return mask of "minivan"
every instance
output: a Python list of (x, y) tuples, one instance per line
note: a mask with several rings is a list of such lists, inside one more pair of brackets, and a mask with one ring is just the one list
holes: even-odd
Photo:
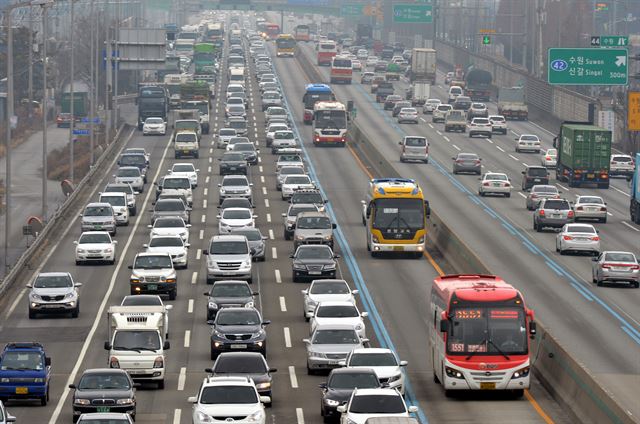
[(402, 147), (400, 158), (400, 162), (413, 161), (421, 161), (427, 164), (429, 159), (428, 152), (429, 147), (427, 139), (425, 137), (417, 136), (405, 136), (399, 143)]

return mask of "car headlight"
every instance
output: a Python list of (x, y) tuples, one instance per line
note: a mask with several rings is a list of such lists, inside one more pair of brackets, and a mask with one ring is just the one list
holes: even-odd
[(41, 300), (41, 298), (38, 294), (32, 293), (30, 293), (30, 298), (34, 300)]
[(299, 241), (303, 241), (304, 240), (304, 236), (301, 236), (299, 235), (294, 238)]
[(263, 331), (258, 331), (260, 332), (253, 333), (251, 334), (251, 338), (258, 338), (262, 336), (263, 335)]
[(77, 253), (81, 253), (82, 254), (86, 253), (85, 249), (77, 248), (76, 251)]
[(464, 375), (459, 371), (455, 369), (449, 367), (445, 367), (445, 371), (448, 377), (453, 378), (460, 379), (464, 379)]
[(4, 377), (6, 378), (1, 378), (0, 381), (2, 383), (8, 383), (10, 382), (10, 378), (8, 378)]
[(333, 407), (337, 407), (341, 403), (338, 401), (326, 398), (324, 399), (324, 403), (328, 406)]
[(214, 309), (218, 309), (218, 305), (214, 302), (208, 302), (208, 308)]
[(225, 193), (225, 189), (224, 188), (220, 188), (220, 193), (224, 194)]
[(324, 265), (323, 269), (326, 270), (333, 270), (337, 267), (336, 266), (335, 264), (327, 264), (329, 265)]
[(256, 384), (256, 388), (259, 389), (263, 389), (270, 388), (271, 386), (271, 382), (266, 382), (262, 383)]
[(200, 411), (197, 411), (197, 420), (203, 423), (209, 423), (213, 422), (213, 421), (212, 417)]
[(250, 422), (257, 422), (261, 421), (264, 417), (264, 412), (263, 410), (259, 410), (247, 416), (247, 421)]
[(326, 240), (331, 240), (333, 238), (332, 235), (328, 235), (323, 238)]
[(293, 269), (298, 270), (304, 270), (307, 268), (304, 265), (300, 264), (295, 264), (294, 262), (293, 267)]
[(35, 383), (44, 383), (45, 378), (34, 378), (33, 381)]
[(113, 249), (111, 248), (106, 248), (105, 250), (104, 248), (104, 253), (112, 253), (113, 251)]
[(247, 261), (243, 261), (242, 265), (243, 267), (247, 267), (251, 266), (251, 260), (245, 260)]
[(358, 324), (355, 326), (355, 330), (358, 331), (359, 331), (363, 330), (364, 326), (362, 324)]
[(251, 301), (247, 303), (243, 306), (246, 308), (252, 308), (254, 307), (254, 303), (255, 302)]
[(75, 399), (74, 402), (74, 404), (79, 405), (89, 405), (90, 403), (91, 402), (87, 399)]
[(515, 371), (513, 374), (512, 379), (523, 378), (528, 376), (530, 371), (530, 367), (526, 366), (528, 367), (525, 367)]
[(308, 355), (309, 357), (326, 358), (326, 354), (320, 352), (312, 351), (308, 351)]
[(396, 374), (398, 375), (391, 376), (388, 380), (389, 383), (392, 383), (397, 381), (401, 379), (402, 374)]
[(213, 334), (218, 337), (221, 338), (225, 338), (225, 335), (216, 329), (214, 329)]
[(75, 297), (75, 294), (73, 293), (67, 293), (66, 295), (65, 293), (64, 299), (71, 299)]
[(131, 398), (125, 398), (121, 399), (118, 399), (117, 402), (118, 405), (132, 405), (134, 402), (135, 401)]

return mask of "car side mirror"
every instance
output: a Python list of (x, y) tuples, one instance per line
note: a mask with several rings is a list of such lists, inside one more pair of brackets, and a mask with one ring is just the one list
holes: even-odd
[(305, 314), (306, 318), (310, 319), (314, 317), (315, 313), (314, 315), (314, 312), (308, 312)]
[(104, 349), (106, 350), (110, 350), (112, 346), (110, 342), (106, 341), (104, 343)]
[(204, 250), (203, 249), (202, 254), (207, 255), (209, 254), (208, 250)]
[(148, 248), (149, 246), (149, 245), (145, 243), (144, 245), (143, 243), (143, 247), (145, 248)]
[(598, 257), (592, 257), (591, 260), (593, 262), (598, 262)]
[(278, 371), (278, 369), (276, 368), (269, 368), (268, 371), (270, 373), (274, 373)]
[(204, 371), (208, 373), (213, 374), (213, 372), (214, 372), (212, 368), (205, 368)]
[(310, 344), (310, 339), (306, 338), (301, 341), (306, 344)]
[(336, 259), (342, 258), (341, 257), (341, 255), (337, 254), (334, 254), (333, 258)]
[(214, 320), (207, 320), (207, 324), (209, 325), (213, 325), (212, 326), (216, 323), (215, 322)]
[(74, 283), (74, 287), (80, 287), (84, 284), (78, 282), (76, 283)]
[(197, 401), (197, 397), (193, 396), (189, 397), (188, 397), (187, 401), (190, 403), (194, 403), (194, 405)]
[(169, 350), (170, 348), (170, 342), (167, 340), (165, 340), (163, 344), (163, 350)]
[(26, 284), (26, 287), (29, 288), (33, 288), (33, 285), (29, 283), (30, 284)]
[(402, 367), (406, 367), (408, 365), (408, 361), (404, 360), (400, 361), (400, 366)]
[(321, 383), (317, 386), (322, 389), (327, 389), (327, 383), (325, 382)]
[(52, 362), (50, 357), (45, 357), (45, 366), (51, 366), (51, 364)]
[(130, 265), (129, 264), (128, 269), (133, 269), (133, 267), (134, 266)]
[(345, 405), (341, 405), (337, 406), (337, 411), (341, 413), (345, 413), (347, 410), (347, 406)]
[(76, 385), (74, 384), (70, 384), (69, 383), (68, 388), (72, 389), (76, 389)]
[(529, 324), (529, 331), (531, 338), (535, 338), (534, 337), (537, 333), (537, 327), (536, 322), (532, 321)]
[(264, 326), (271, 324), (271, 321), (269, 320), (264, 320), (262, 323), (262, 325), (266, 325)]
[(365, 318), (369, 316), (369, 313), (365, 311), (366, 312), (363, 312), (359, 315), (363, 318)]
[(408, 408), (408, 412), (410, 413), (414, 413), (418, 412), (418, 407), (416, 406), (409, 406)]

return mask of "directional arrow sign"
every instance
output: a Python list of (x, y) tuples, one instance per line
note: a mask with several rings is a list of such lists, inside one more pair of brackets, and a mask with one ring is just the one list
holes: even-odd
[(432, 5), (414, 4), (393, 4), (393, 22), (400, 23), (432, 23)]
[(599, 36), (600, 42), (600, 47), (624, 47), (629, 45), (629, 36)]
[(551, 48), (548, 52), (548, 84), (575, 85), (628, 85), (628, 52), (626, 48), (595, 49), (591, 48)]

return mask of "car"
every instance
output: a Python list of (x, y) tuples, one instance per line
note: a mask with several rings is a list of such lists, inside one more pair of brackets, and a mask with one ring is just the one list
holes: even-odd
[(240, 96), (244, 96), (244, 93), (235, 93), (230, 97), (226, 98), (225, 110), (228, 110), (228, 106), (233, 105), (241, 105), (246, 108), (246, 102), (244, 97), (240, 97)]
[(432, 114), (437, 107), (441, 104), (441, 100), (436, 98), (430, 98), (425, 101), (425, 102), (423, 106), (423, 114)]
[(507, 126), (507, 122), (503, 115), (489, 115), (488, 118), (491, 123), (493, 133), (500, 133), (504, 135), (507, 134), (508, 129)]
[(127, 267), (131, 270), (130, 283), (130, 294), (151, 294), (168, 295), (169, 300), (175, 300), (177, 296), (177, 274), (170, 254), (166, 253), (152, 252), (143, 252), (136, 254), (133, 263)]
[(219, 168), (219, 172), (221, 176), (230, 175), (247, 175), (248, 171), (248, 164), (244, 154), (240, 152), (229, 151), (224, 153), (218, 160), (220, 161)]
[(298, 166), (282, 166), (278, 171), (276, 175), (276, 188), (279, 192), (282, 188), (282, 184), (288, 175), (306, 175), (306, 171), (305, 171), (304, 167)]
[(220, 213), (224, 210), (228, 208), (255, 208), (249, 199), (245, 198), (234, 197), (230, 197), (225, 199), (218, 207)]
[(143, 128), (143, 136), (154, 134), (162, 135), (166, 135), (167, 125), (163, 118), (159, 117), (149, 117), (144, 121)]
[[(205, 369), (212, 377), (239, 376), (249, 377), (253, 381), (260, 396), (266, 396), (272, 399), (272, 384), (273, 382), (272, 373), (278, 372), (276, 368), (271, 368), (268, 364), (264, 356), (259, 353), (253, 352), (223, 352), (217, 358), (211, 368)], [(269, 407), (272, 402), (268, 402)]]
[(348, 284), (345, 280), (335, 279), (320, 279), (312, 281), (309, 288), (302, 290), (303, 298), (303, 317), (309, 322), (309, 314), (313, 312), (319, 303), (335, 301), (338, 302), (349, 302), (355, 304), (355, 300), (354, 295), (360, 292), (357, 290), (351, 290)]
[(448, 112), (452, 110), (452, 106), (449, 104), (439, 104), (434, 110), (432, 114), (432, 122), (435, 123), (440, 122), (444, 122), (445, 118), (448, 113)]
[(356, 52), (356, 57), (360, 60), (365, 61), (368, 59), (369, 55), (368, 50), (364, 49), (358, 49)]
[(570, 223), (564, 225), (556, 237), (556, 251), (563, 255), (569, 252), (586, 252), (598, 257), (601, 250), (600, 238), (597, 231), (593, 225), (589, 224), (582, 224)]
[(323, 301), (318, 304), (313, 312), (306, 314), (310, 321), (310, 335), (319, 326), (337, 324), (342, 324), (352, 326), (361, 338), (366, 338), (366, 326), (363, 318), (369, 316), (367, 312), (360, 312), (355, 304), (349, 301)]
[(198, 175), (199, 169), (196, 169), (192, 163), (174, 163), (171, 169), (168, 171), (171, 176), (181, 177), (185, 177), (189, 179), (192, 188), (197, 187), (198, 183)]
[(627, 283), (636, 288), (640, 288), (640, 266), (636, 257), (633, 253), (622, 251), (603, 251), (596, 257), (592, 259), (592, 279), (593, 283), (600, 287), (607, 283)]
[(381, 59), (375, 56), (368, 56), (365, 63), (366, 67), (369, 68), (374, 67), (380, 60)]
[(232, 128), (220, 128), (217, 135), (216, 148), (226, 148), (228, 142), (232, 137), (236, 137), (237, 135), (236, 129)]
[(127, 204), (129, 211), (130, 216), (134, 216), (137, 215), (137, 207), (135, 195), (140, 194), (132, 188), (130, 184), (124, 184), (108, 183), (105, 187), (102, 193), (117, 192), (124, 192), (127, 196)]
[(148, 243), (144, 244), (143, 246), (148, 253), (166, 253), (170, 255), (175, 268), (180, 268), (184, 269), (188, 268), (188, 251), (189, 243), (185, 243), (179, 235), (172, 235), (168, 236), (153, 236)]
[(282, 153), (278, 155), (276, 162), (276, 171), (277, 173), (281, 167), (285, 166), (297, 166), (304, 167), (304, 162), (300, 154), (296, 153)]
[(259, 149), (257, 149), (253, 143), (249, 142), (240, 142), (242, 143), (237, 143), (233, 145), (232, 151), (234, 152), (241, 153), (246, 161), (250, 165), (258, 165), (258, 155)]
[(579, 195), (573, 204), (573, 208), (575, 215), (575, 222), (588, 219), (591, 220), (593, 219), (606, 224), (608, 212), (606, 203), (601, 196), (583, 195)]
[(161, 217), (156, 219), (153, 225), (146, 226), (151, 229), (150, 236), (152, 238), (156, 236), (178, 236), (182, 239), (184, 243), (189, 243), (189, 229), (192, 225), (186, 223), (183, 218), (171, 216)]
[(403, 100), (402, 96), (393, 94), (389, 95), (388, 94), (384, 100), (383, 110), (393, 110), (395, 103)]
[(403, 108), (412, 108), (412, 105), (410, 101), (404, 100), (400, 100), (402, 101), (398, 101), (393, 105), (392, 112), (392, 117), (397, 117), (400, 112)]
[[(124, 296), (120, 306), (158, 306), (163, 307), (165, 311), (169, 311), (173, 309), (173, 305), (166, 304), (166, 306), (159, 295), (145, 294), (138, 294), (136, 295), (128, 295)], [(167, 312), (164, 316), (164, 320), (165, 338), (168, 339), (169, 337), (169, 316)]]
[(350, 325), (342, 325), (333, 324), (329, 325), (317, 325), (310, 338), (302, 340), (306, 344), (307, 358), (307, 374), (312, 375), (319, 371), (325, 370), (325, 371), (340, 367), (340, 362), (345, 360), (349, 352), (358, 348), (364, 348), (369, 341), (368, 339), (363, 339), (359, 337), (354, 327)]
[(506, 173), (488, 172), (478, 179), (480, 180), (478, 191), (479, 196), (485, 196), (488, 194), (495, 194), (502, 195), (507, 198), (511, 196), (511, 191), (512, 185)]
[(36, 318), (38, 314), (58, 314), (63, 313), (70, 314), (72, 318), (78, 318), (80, 310), (80, 303), (79, 294), (77, 289), (83, 285), (75, 281), (69, 272), (45, 272), (37, 275), (33, 282), (26, 285), (29, 289), (28, 298), (29, 302), (28, 315), (30, 319)]
[(154, 209), (152, 210), (151, 225), (153, 225), (158, 218), (165, 217), (175, 217), (182, 218), (186, 223), (190, 224), (190, 213), (191, 209), (186, 205), (182, 199), (170, 198), (165, 198), (153, 203)]
[(548, 227), (555, 228), (562, 228), (565, 224), (573, 222), (574, 218), (574, 213), (569, 202), (565, 199), (543, 198), (538, 205), (533, 215), (533, 229), (539, 232)]
[(410, 107), (403, 107), (399, 112), (397, 116), (397, 123), (411, 123), (418, 124), (418, 113), (416, 108)]
[(309, 204), (313, 204), (317, 207), (320, 212), (324, 212), (326, 203), (329, 201), (323, 197), (322, 193), (319, 190), (315, 189), (313, 190), (298, 190), (293, 194), (289, 200), (290, 204), (296, 204), (300, 203)]
[(244, 235), (248, 240), (253, 260), (258, 261), (266, 261), (266, 243), (267, 237), (262, 235), (262, 234), (258, 228), (241, 228), (239, 229), (235, 228), (231, 230), (231, 234)]
[(354, 390), (348, 403), (338, 406), (337, 410), (341, 413), (341, 424), (366, 424), (368, 419), (374, 417), (383, 417), (387, 418), (402, 417), (409, 417), (419, 409), (415, 406), (407, 406), (403, 397), (399, 392), (394, 389), (387, 388), (375, 389), (360, 389), (358, 388)]
[(227, 198), (234, 197), (241, 197), (246, 198), (252, 201), (252, 188), (253, 184), (249, 182), (246, 176), (242, 175), (226, 175), (222, 177), (222, 182), (218, 184), (219, 190), (219, 205)]
[(355, 59), (352, 59), (352, 67), (353, 71), (360, 71), (363, 69), (363, 65), (362, 64), (359, 60)]
[(337, 260), (340, 256), (334, 253), (330, 247), (326, 245), (301, 245), (296, 249), (294, 254), (289, 256), (292, 260), (292, 278), (294, 283), (305, 280), (324, 278), (336, 279)]
[(374, 78), (375, 74), (374, 72), (367, 71), (362, 74), (360, 82), (362, 84), (371, 84)]
[(547, 198), (556, 199), (560, 199), (560, 192), (555, 186), (549, 185), (539, 184), (541, 185), (534, 185), (529, 192), (526, 198), (526, 208), (531, 211), (536, 209), (541, 200)]
[(301, 204), (290, 204), (286, 213), (282, 213), (284, 220), (284, 236), (285, 240), (289, 240), (292, 238), (295, 231), (295, 224), (297, 217), (297, 215), (303, 212), (314, 212), (318, 211), (318, 207), (313, 204)]
[(253, 308), (255, 305), (255, 297), (259, 293), (252, 290), (246, 281), (236, 280), (221, 280), (214, 283), (209, 291), (204, 293), (208, 300), (207, 305), (207, 321), (214, 319), (219, 310), (229, 307), (236, 307)]
[(635, 169), (635, 164), (633, 159), (630, 155), (622, 154), (612, 154), (610, 158), (610, 166), (609, 175), (613, 176), (617, 176), (621, 175), (629, 177), (633, 176)]
[(80, 215), (81, 219), (81, 231), (108, 231), (113, 236), (115, 236), (117, 231), (115, 214), (111, 205), (108, 203), (93, 202), (86, 205), (83, 211)]
[(282, 130), (274, 132), (271, 147), (272, 154), (276, 154), (285, 149), (292, 148), (296, 148), (298, 144), (297, 140), (293, 131), (289, 130)]
[(319, 385), (322, 391), (321, 396), (321, 414), (325, 422), (335, 419), (339, 419), (340, 415), (337, 411), (337, 407), (342, 404), (347, 402), (356, 388), (362, 389), (369, 388), (380, 388), (382, 387), (375, 372), (371, 369), (357, 367), (359, 368), (337, 368), (330, 371), (327, 381)]
[(75, 261), (76, 265), (84, 264), (90, 262), (106, 262), (113, 265), (116, 260), (116, 248), (117, 240), (113, 240), (108, 232), (104, 231), (88, 231), (82, 233), (78, 240), (74, 242), (75, 246)]
[(144, 183), (147, 183), (147, 174), (149, 167), (149, 155), (143, 150), (142, 152), (134, 153), (128, 153), (126, 152), (121, 155), (116, 162), (119, 167), (137, 167), (140, 171)]
[(218, 221), (218, 229), (220, 234), (225, 234), (230, 232), (235, 229), (253, 228), (255, 225), (255, 219), (258, 215), (254, 215), (252, 209), (244, 208), (225, 208), (217, 217)]
[(130, 184), (134, 190), (140, 193), (144, 192), (144, 183), (145, 185), (144, 177), (141, 172), (139, 168), (134, 166), (124, 166), (119, 168), (113, 176), (115, 183), (123, 183)]
[(124, 150), (123, 155), (142, 155), (145, 157), (146, 161), (147, 169), (148, 169), (150, 162), (150, 153), (147, 152), (145, 148), (138, 147), (134, 147), (132, 148), (128, 148)]
[(386, 82), (384, 75), (377, 75), (373, 74), (375, 75), (371, 83), (371, 87), (370, 90), (372, 94), (376, 94), (377, 93), (377, 89), (380, 84)]
[(487, 138), (492, 138), (492, 126), (490, 121), (488, 118), (478, 117), (474, 117), (468, 126), (469, 139), (477, 135), (483, 136)]
[(551, 148), (541, 152), (541, 165), (546, 168), (555, 168), (557, 164), (557, 149), (553, 148)]
[(267, 337), (265, 328), (271, 321), (263, 320), (260, 313), (256, 308), (248, 307), (227, 307), (219, 310), (214, 319), (207, 322), (211, 327), (210, 357), (213, 361), (221, 353), (227, 351), (247, 351), (260, 352), (266, 359), (267, 353)]
[[(259, 396), (255, 383), (248, 377), (235, 377), (225, 376), (223, 377), (206, 377), (201, 384), (197, 395), (188, 398), (188, 402), (193, 403), (192, 424), (200, 424), (227, 421), (227, 417), (234, 421), (261, 424), (266, 424), (266, 416), (263, 403), (270, 403), (271, 399), (267, 396)], [(233, 417), (242, 417), (242, 421), (237, 421)]]
[(134, 424), (134, 422), (130, 415), (125, 413), (114, 413), (108, 412), (104, 413), (100, 412), (101, 413), (89, 413), (80, 415), (77, 422), (79, 424)]
[(310, 244), (325, 244), (333, 249), (334, 243), (334, 236), (333, 231), (336, 227), (336, 224), (331, 222), (331, 218), (324, 212), (314, 211), (304, 211), (298, 213), (295, 221), (293, 234), (294, 242), (294, 251), (301, 245)]
[(247, 115), (246, 110), (244, 104), (230, 104), (232, 105), (227, 105), (225, 108), (225, 118), (236, 117), (246, 118)]
[(59, 113), (56, 118), (56, 122), (57, 128), (68, 128), (71, 126), (72, 118), (73, 120), (71, 113)]
[(521, 187), (523, 191), (529, 190), (536, 185), (545, 185), (549, 184), (549, 172), (545, 166), (534, 166), (526, 165), (525, 169), (522, 173), (523, 177)]
[(239, 92), (244, 93), (245, 89), (243, 85), (241, 84), (228, 84), (226, 90), (225, 98), (231, 97), (234, 93), (238, 93)]
[(454, 101), (452, 103), (453, 110), (460, 110), (465, 112), (468, 114), (472, 105), (472, 101), (471, 101), (470, 97), (461, 95), (456, 97)]
[(315, 182), (306, 174), (288, 174), (284, 179), (281, 186), (281, 194), (282, 200), (288, 200), (292, 196), (295, 191), (300, 190), (307, 190), (316, 188)]
[[(468, 116), (470, 120), (474, 118), (488, 118), (489, 114), (486, 104), (478, 102), (472, 102), (470, 107), (468, 110)], [(455, 109), (455, 103), (454, 106)]]
[(379, 60), (375, 63), (374, 68), (374, 72), (384, 72), (387, 70), (388, 62), (383, 60)]
[(242, 136), (248, 133), (248, 124), (246, 119), (241, 117), (231, 117), (226, 120), (225, 125), (230, 128), (235, 129), (237, 136)]
[(395, 389), (403, 395), (405, 394), (405, 374), (403, 369), (408, 365), (408, 362), (399, 360), (396, 355), (391, 349), (385, 348), (368, 348), (364, 349), (355, 349), (349, 353), (346, 359), (342, 365), (350, 369), (358, 369), (373, 370), (377, 376), (380, 383), (390, 388)]
[(482, 171), (482, 167), (481, 163), (482, 159), (475, 153), (464, 153), (460, 152), (454, 157), (452, 157), (453, 163), (453, 174), (464, 173), (474, 173), (481, 176)]
[(181, 198), (189, 208), (193, 205), (193, 191), (190, 179), (185, 176), (179, 176), (167, 175), (162, 178), (162, 182), (157, 184), (158, 191), (156, 193), (158, 200), (160, 195), (172, 197)]
[[(457, 98), (458, 97), (463, 95), (463, 91), (462, 87), (456, 85), (452, 85), (449, 87), (448, 94), (448, 103), (452, 105)], [(470, 98), (469, 100), (469, 107), (470, 105)]]
[(51, 380), (51, 359), (46, 353), (44, 346), (37, 342), (9, 342), (4, 347), (0, 355), (0, 371), (2, 399), (0, 403), (0, 421), (13, 422), (8, 420), (8, 415), (3, 403), (13, 399), (20, 400), (38, 400), (41, 406), (46, 406), (50, 399), (49, 392)]
[(82, 414), (93, 413), (106, 410), (104, 399), (112, 399), (107, 410), (112, 413), (125, 413), (135, 420), (136, 412), (136, 394), (135, 389), (140, 383), (134, 383), (126, 370), (114, 368), (97, 368), (95, 369), (86, 369), (81, 375), (77, 384), (70, 384), (69, 388), (73, 389), (72, 402), (73, 422), (77, 422)]
[(541, 144), (540, 140), (537, 135), (529, 134), (523, 134), (516, 138), (515, 137), (516, 144), (515, 148), (516, 152), (528, 151), (532, 151), (536, 153), (541, 153)]
[(274, 119), (283, 119), (288, 120), (288, 115), (287, 110), (282, 107), (279, 107), (273, 106), (268, 108), (267, 107), (265, 114), (265, 121), (268, 125), (271, 120)]
[(225, 280), (230, 279), (247, 280), (251, 285), (252, 281), (252, 263), (251, 250), (247, 238), (242, 235), (227, 234), (213, 236), (210, 240), (208, 249), (204, 250), (203, 254), (206, 258), (207, 269), (206, 280), (207, 284), (210, 284), (217, 280)]
[(277, 91), (266, 91), (262, 93), (261, 99), (262, 105), (262, 110), (264, 111), (268, 108), (274, 106), (282, 106), (283, 103), (281, 94)]
[(271, 147), (272, 142), (276, 132), (279, 131), (285, 131), (290, 130), (290, 127), (285, 123), (272, 123), (267, 127), (266, 132), (266, 137), (265, 141), (267, 147)]

